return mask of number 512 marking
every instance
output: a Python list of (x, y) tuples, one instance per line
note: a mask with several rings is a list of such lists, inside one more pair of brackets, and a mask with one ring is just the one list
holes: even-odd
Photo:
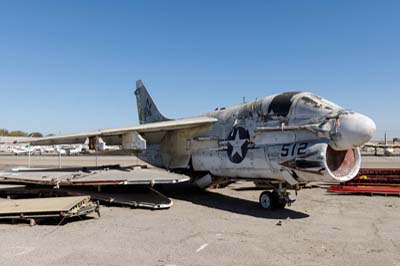
[(282, 146), (281, 155), (282, 157), (286, 157), (290, 155), (293, 156), (297, 155), (301, 155), (305, 154), (305, 151), (308, 145), (308, 143), (296, 143), (292, 144), (283, 144)]

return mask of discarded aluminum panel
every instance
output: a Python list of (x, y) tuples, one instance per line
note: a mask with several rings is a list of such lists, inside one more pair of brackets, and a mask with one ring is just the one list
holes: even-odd
[(29, 220), (43, 218), (67, 218), (79, 216), (83, 216), (96, 211), (99, 215), (99, 206), (90, 201), (90, 196), (73, 196), (71, 197), (38, 198), (30, 199), (8, 199), (0, 200), (0, 219), (24, 219)]
[(132, 208), (137, 208), (154, 209), (152, 210), (161, 209), (168, 209), (173, 205), (173, 201), (161, 193), (151, 187), (141, 187), (143, 188), (138, 188), (133, 191), (101, 191), (101, 192), (85, 190), (74, 190), (62, 189), (70, 195), (74, 195), (85, 194), (90, 195), (92, 199), (100, 202), (106, 204), (124, 206)]
[(0, 183), (25, 184), (33, 184), (55, 186), (93, 186), (116, 185), (143, 185), (166, 184), (173, 184), (188, 181), (190, 177), (183, 175), (170, 172), (164, 169), (156, 168), (148, 168), (145, 166), (128, 166), (124, 167), (117, 165), (110, 165), (112, 166), (91, 167), (69, 168), (44, 168), (38, 169), (27, 168), (13, 169), (12, 171), (0, 173)]
[(62, 189), (55, 189), (51, 187), (47, 186), (36, 186), (32, 187), (23, 185), (0, 185), (0, 197), (6, 199), (16, 199), (39, 198), (63, 197), (71, 196), (75, 196), (90, 195), (88, 194), (69, 194)]
[(109, 188), (103, 188), (100, 192), (90, 187), (73, 187), (56, 189), (47, 186), (41, 187), (36, 186), (32, 187), (28, 186), (13, 185), (13, 186), (0, 185), (0, 197), (7, 198), (31, 198), (36, 197), (75, 196), (90, 195), (91, 200), (110, 205), (123, 206), (133, 208), (142, 208), (155, 210), (160, 209), (165, 209), (169, 208), (173, 205), (173, 201), (153, 188), (148, 186), (121, 187)]

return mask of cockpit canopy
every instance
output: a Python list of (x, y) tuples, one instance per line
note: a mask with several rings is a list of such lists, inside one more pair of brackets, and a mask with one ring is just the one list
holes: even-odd
[(301, 93), (294, 99), (294, 103), (292, 107), (293, 109), (291, 113), (291, 118), (290, 120), (294, 123), (302, 123), (308, 121), (319, 120), (323, 117), (336, 114), (339, 110), (343, 109), (341, 107), (329, 101), (318, 96), (314, 95), (310, 93)]
[(271, 125), (284, 123), (286, 124), (299, 125), (317, 122), (321, 122), (320, 120), (325, 117), (337, 115), (339, 111), (343, 109), (339, 106), (325, 99), (311, 93), (305, 92), (288, 92), (265, 98), (259, 102), (262, 104), (262, 112), (261, 116), (264, 122), (266, 122)]

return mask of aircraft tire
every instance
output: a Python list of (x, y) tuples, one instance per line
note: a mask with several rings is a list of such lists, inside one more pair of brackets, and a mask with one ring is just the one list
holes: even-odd
[(260, 206), (264, 209), (268, 210), (272, 210), (273, 208), (273, 198), (272, 193), (268, 191), (265, 191), (261, 193), (259, 199)]
[(286, 202), (285, 200), (280, 198), (278, 193), (276, 192), (271, 193), (272, 195), (272, 203), (273, 209), (283, 209), (285, 208), (287, 203)]

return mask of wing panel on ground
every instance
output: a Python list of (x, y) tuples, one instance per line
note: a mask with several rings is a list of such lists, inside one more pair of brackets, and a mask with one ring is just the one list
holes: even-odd
[[(47, 203), (46, 199), (51, 199), (55, 197), (80, 196), (90, 197), (91, 200), (98, 201), (102, 203), (118, 206), (124, 206), (132, 208), (161, 209), (170, 208), (173, 204), (172, 200), (167, 197), (153, 188), (149, 186), (102, 187), (100, 193), (96, 188), (84, 186), (86, 187), (68, 187), (56, 189), (52, 187), (48, 186), (11, 185), (0, 185), (0, 204), (2, 200), (1, 198), (10, 198), (15, 199), (24, 198), (29, 198), (34, 199), (38, 197), (43, 198)], [(21, 211), (21, 213), (26, 213)]]
[(188, 181), (190, 177), (183, 175), (170, 172), (160, 168), (146, 168), (134, 166), (122, 167), (118, 166), (104, 167), (67, 168), (45, 169), (14, 169), (13, 171), (0, 173), (0, 183), (25, 184), (33, 184), (55, 186), (94, 186), (117, 185), (143, 185), (166, 184), (173, 184)]

